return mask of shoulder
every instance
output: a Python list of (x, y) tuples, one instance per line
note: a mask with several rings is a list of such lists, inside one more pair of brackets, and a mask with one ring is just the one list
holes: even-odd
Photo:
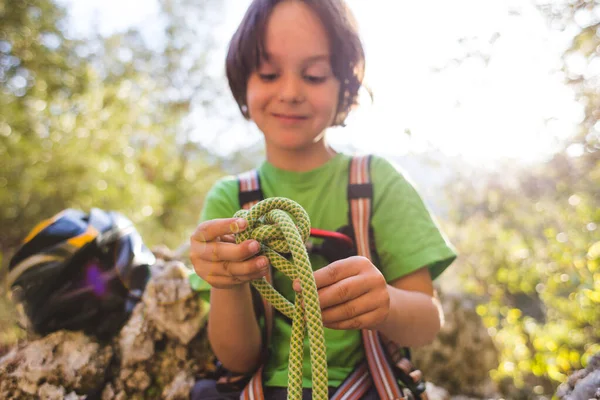
[(201, 213), (201, 221), (210, 220), (210, 219), (231, 217), (239, 208), (238, 193), (239, 192), (237, 180), (235, 176), (226, 176), (216, 181), (206, 195), (204, 199), (202, 212)]
[(405, 171), (396, 163), (390, 160), (380, 156), (372, 155), (371, 158), (370, 168), (371, 178), (374, 188), (374, 195), (387, 193), (388, 191), (392, 190), (397, 193), (400, 192), (411, 192), (415, 191), (415, 186), (406, 171)]
[(387, 214), (393, 210), (398, 215), (403, 212), (413, 215), (418, 214), (425, 218), (429, 213), (427, 207), (417, 185), (413, 182), (407, 172), (394, 162), (379, 156), (373, 156), (371, 162), (371, 178), (373, 186), (373, 201), (374, 211), (382, 211)]
[(374, 199), (372, 219), (372, 224), (380, 258), (382, 271), (389, 282), (413, 272), (425, 266), (429, 266), (432, 278), (436, 277), (453, 261), (456, 256), (453, 249), (407, 174), (393, 163), (380, 157), (373, 157), (371, 165)]
[(388, 159), (378, 155), (371, 155), (371, 161), (370, 163), (371, 173), (378, 176), (380, 175), (385, 176), (390, 175), (394, 177), (399, 178), (405, 179), (406, 173), (398, 164)]
[(208, 193), (207, 197), (214, 196), (226, 196), (229, 194), (237, 195), (239, 188), (237, 177), (232, 175), (228, 175), (217, 180), (213, 185)]

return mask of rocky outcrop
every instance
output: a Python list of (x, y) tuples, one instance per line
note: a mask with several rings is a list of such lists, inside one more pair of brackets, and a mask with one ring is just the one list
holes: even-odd
[(600, 353), (597, 353), (590, 359), (586, 368), (578, 371), (572, 374), (565, 383), (561, 384), (558, 389), (556, 394), (559, 399), (564, 400), (581, 400), (600, 399)]
[(103, 385), (105, 375), (113, 355), (113, 348), (109, 345), (102, 345), (80, 332), (58, 331), (38, 340), (34, 340), (11, 351), (0, 360), (0, 399), (44, 399), (79, 398), (76, 393), (82, 394), (92, 392)]
[(203, 328), (206, 317), (206, 307), (192, 291), (188, 282), (186, 266), (177, 261), (155, 264), (152, 273), (153, 277), (147, 286), (141, 303), (137, 305), (127, 323), (121, 331), (116, 341), (117, 370), (106, 386), (102, 394), (103, 399), (119, 398), (128, 399), (144, 398), (183, 399), (188, 398), (190, 390), (197, 376), (201, 375), (210, 360), (211, 356), (205, 335), (199, 334)]
[[(190, 390), (196, 379), (212, 369), (212, 356), (203, 329), (206, 321), (207, 307), (190, 287), (188, 279), (189, 270), (165, 249), (160, 260), (152, 267), (152, 276), (142, 298), (117, 336), (109, 343), (102, 344), (80, 332), (59, 331), (38, 340), (32, 340), (14, 349), (0, 360), (0, 399), (78, 399), (89, 398), (108, 400), (143, 399), (188, 399)], [(414, 364), (426, 374), (429, 400), (458, 400), (494, 398), (494, 388), (489, 380), (488, 371), (497, 366), (497, 353), (472, 304), (458, 296), (445, 296), (443, 300), (447, 321), (435, 344), (413, 352)]]
[(442, 298), (445, 320), (444, 325), (432, 344), (422, 348), (413, 349), (413, 362), (417, 368), (422, 370), (427, 381), (434, 382), (447, 390), (450, 394), (471, 396), (475, 398), (497, 398), (497, 389), (491, 380), (488, 372), (498, 366), (498, 352), (480, 317), (475, 311), (476, 303), (464, 297), (457, 295), (445, 294)]
[(0, 359), (0, 399), (76, 399), (90, 397), (106, 399), (187, 399), (194, 381), (212, 366), (212, 358), (206, 338), (202, 333), (206, 318), (207, 308), (192, 291), (188, 283), (186, 267), (179, 261), (160, 261), (153, 267), (152, 275), (141, 301), (136, 307), (116, 338), (110, 343), (102, 344), (80, 332), (58, 331), (37, 340), (32, 340), (17, 347)]

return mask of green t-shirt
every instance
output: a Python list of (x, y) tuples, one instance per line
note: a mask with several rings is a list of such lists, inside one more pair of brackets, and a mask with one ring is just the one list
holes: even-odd
[[(371, 222), (374, 232), (376, 247), (380, 261), (379, 268), (389, 283), (422, 267), (429, 266), (432, 278), (437, 277), (456, 257), (452, 247), (442, 234), (417, 192), (396, 168), (384, 159), (374, 156), (371, 161), (371, 179), (373, 183), (373, 209)], [(263, 193), (266, 198), (278, 196), (292, 199), (299, 203), (309, 214), (312, 227), (333, 231), (348, 224), (348, 212), (347, 189), (351, 156), (339, 153), (324, 165), (307, 172), (293, 172), (279, 169), (265, 161), (258, 169)], [(355, 365), (365, 357), (359, 330), (336, 330), (325, 328), (329, 382), (329, 387), (338, 387), (352, 371)], [(291, 322), (276, 312), (270, 349), (270, 356), (264, 368), (265, 385), (285, 387), (288, 382), (288, 365)], [(228, 218), (241, 208), (238, 199), (238, 183), (234, 176), (217, 181), (207, 195), (201, 217), (202, 221), (218, 218)], [(290, 280), (278, 271), (274, 271), (274, 287), (293, 303), (294, 294)], [(303, 372), (303, 387), (311, 387), (311, 369), (308, 337), (305, 341)], [(311, 263), (314, 271), (328, 264), (323, 257), (311, 254)]]

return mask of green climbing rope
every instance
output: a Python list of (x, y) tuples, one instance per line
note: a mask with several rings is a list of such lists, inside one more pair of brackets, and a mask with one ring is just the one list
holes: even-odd
[[(248, 210), (240, 210), (233, 216), (245, 218), (248, 222), (248, 228), (235, 236), (238, 244), (251, 238), (260, 242), (262, 254), (268, 258), (272, 266), (293, 280), (298, 278), (302, 286), (302, 293), (296, 293), (295, 304), (291, 303), (272, 287), (265, 278), (252, 281), (252, 284), (269, 303), (282, 313), (292, 319), (288, 381), (288, 400), (298, 400), (302, 399), (302, 377), (303, 343), (306, 332), (309, 334), (311, 366), (312, 364), (313, 399), (324, 400), (328, 398), (328, 380), (326, 352), (320, 306), (312, 269), (305, 246), (310, 232), (310, 222), (307, 212), (297, 203), (287, 198), (275, 197), (261, 201)], [(292, 253), (292, 263), (283, 257), (278, 253)]]

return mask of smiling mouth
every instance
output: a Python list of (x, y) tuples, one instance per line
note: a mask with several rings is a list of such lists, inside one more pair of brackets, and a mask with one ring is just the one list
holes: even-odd
[(283, 121), (290, 122), (295, 122), (302, 121), (308, 119), (308, 117), (307, 116), (299, 115), (286, 114), (272, 113), (272, 116)]

